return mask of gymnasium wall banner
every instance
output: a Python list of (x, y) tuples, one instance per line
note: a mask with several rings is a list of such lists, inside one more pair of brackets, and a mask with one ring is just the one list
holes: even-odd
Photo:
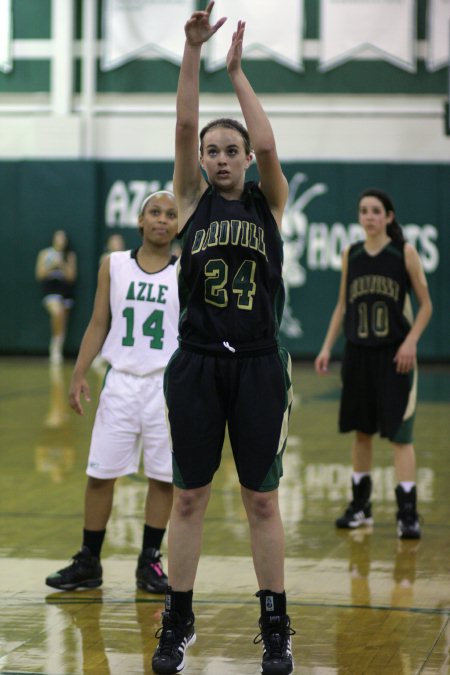
[(181, 62), (184, 45), (184, 24), (191, 15), (195, 8), (195, 0), (141, 0), (137, 2), (128, 0), (104, 0), (103, 11), (103, 50), (101, 64), (103, 70), (111, 70), (145, 53), (177, 63)]
[[(419, 344), (419, 357), (431, 360), (450, 360), (450, 315), (448, 311), (448, 290), (450, 286), (450, 203), (448, 196), (450, 165), (440, 164), (291, 162), (282, 164), (289, 183), (289, 196), (283, 220), (285, 308), (281, 330), (281, 340), (294, 357), (310, 358), (318, 354), (338, 295), (342, 251), (363, 234), (357, 220), (358, 197), (365, 188), (375, 187), (385, 190), (392, 198), (406, 237), (417, 249), (426, 273), (433, 305), (433, 317)], [(67, 343), (67, 350), (75, 355), (89, 319), (96, 288), (99, 259), (109, 234), (121, 232), (129, 249), (141, 243), (137, 225), (138, 211), (144, 197), (155, 190), (172, 188), (172, 162), (42, 161), (0, 162), (0, 223), (0, 268), (2, 272), (2, 320), (0, 324), (0, 353), (47, 353), (49, 322), (41, 303), (41, 290), (34, 273), (37, 253), (50, 243), (53, 230), (62, 228), (67, 231), (79, 261), (79, 274)], [(342, 354), (342, 341), (336, 345), (335, 356)], [(255, 167), (250, 167), (248, 179), (255, 178)], [(33, 196), (33, 208), (30, 216), (29, 194)]]
[(9, 73), (12, 69), (12, 51), (11, 47), (12, 39), (12, 0), (0, 0), (0, 71), (4, 73)]
[(450, 63), (450, 4), (449, 0), (429, 0), (427, 7), (428, 47), (428, 52), (426, 62), (428, 70), (432, 72), (444, 67)]
[[(275, 61), (295, 71), (303, 70), (302, 57), (303, 36), (304, 32), (303, 23), (303, 2), (296, 0), (284, 0), (280, 3), (266, 3), (263, 12), (260, 0), (216, 0), (213, 12), (213, 21), (225, 15), (228, 19), (212, 39), (205, 45), (205, 67), (207, 71), (214, 71), (225, 67), (227, 54), (233, 33), (239, 20), (246, 21), (243, 58), (262, 57)], [(274, 24), (280, 27), (280, 30), (274, 30)]]
[(321, 0), (320, 9), (321, 55), (320, 70), (325, 71), (352, 59), (356, 54), (370, 52), (398, 67), (410, 71), (416, 71), (414, 50), (415, 34), (415, 15), (416, 5), (415, 0)]

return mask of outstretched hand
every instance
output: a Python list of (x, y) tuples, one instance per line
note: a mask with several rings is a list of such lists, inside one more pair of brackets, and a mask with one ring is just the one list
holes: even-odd
[(214, 0), (211, 0), (204, 11), (195, 11), (185, 25), (185, 33), (187, 41), (190, 45), (196, 46), (200, 45), (209, 40), (212, 35), (225, 23), (227, 17), (222, 17), (213, 25), (210, 24), (210, 17), (214, 4)]
[(239, 20), (236, 31), (233, 33), (231, 45), (228, 52), (226, 61), (228, 73), (233, 72), (240, 68), (241, 64), (243, 48), (243, 41), (245, 29), (245, 22)]

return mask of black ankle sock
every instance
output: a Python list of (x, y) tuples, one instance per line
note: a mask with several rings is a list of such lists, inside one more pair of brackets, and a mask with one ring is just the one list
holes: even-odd
[(143, 537), (142, 550), (145, 550), (149, 548), (154, 548), (160, 551), (162, 540), (166, 530), (152, 527), (144, 523), (143, 533)]
[(175, 612), (184, 618), (189, 619), (193, 613), (192, 608), (193, 590), (183, 592), (177, 591), (173, 591), (171, 587), (168, 587), (165, 603), (165, 609), (169, 612)]
[(86, 546), (90, 551), (93, 556), (100, 558), (100, 555), (106, 531), (107, 530), (95, 531), (83, 529), (83, 546)]
[(284, 591), (281, 593), (276, 593), (268, 590), (261, 590), (255, 595), (260, 598), (261, 612), (261, 617), (280, 616), (286, 616), (286, 594)]

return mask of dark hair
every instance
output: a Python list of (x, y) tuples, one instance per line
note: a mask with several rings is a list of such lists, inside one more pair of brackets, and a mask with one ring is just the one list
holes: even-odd
[(244, 147), (246, 155), (250, 154), (252, 150), (249, 134), (246, 128), (238, 121), (230, 118), (219, 118), (208, 123), (200, 132), (200, 153), (203, 154), (203, 140), (206, 133), (214, 128), (226, 128), (235, 130), (242, 136), (244, 143)]
[(52, 238), (52, 243), (53, 245), (54, 238), (57, 233), (61, 233), (64, 235), (65, 239), (65, 243), (64, 247), (61, 252), (64, 260), (67, 260), (69, 255), (72, 251), (72, 248), (70, 239), (68, 233), (64, 230), (60, 229), (53, 231)]
[[(147, 205), (153, 200), (153, 198), (165, 195), (169, 196), (175, 203), (175, 196), (173, 192), (168, 190), (161, 189), (157, 191), (153, 192), (145, 197), (140, 207), (138, 214), (138, 219), (139, 219), (143, 216)], [(144, 228), (140, 225), (139, 220), (138, 221), (138, 229), (142, 237), (143, 235)]]
[(368, 188), (359, 196), (358, 205), (364, 197), (374, 197), (382, 203), (386, 212), (391, 211), (394, 215), (393, 220), (387, 225), (387, 234), (393, 241), (404, 242), (405, 240), (402, 229), (395, 216), (395, 208), (391, 199), (385, 192), (376, 188)]

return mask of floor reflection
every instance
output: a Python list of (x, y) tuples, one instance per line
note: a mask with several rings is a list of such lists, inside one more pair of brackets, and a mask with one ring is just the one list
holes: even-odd
[[(398, 542), (396, 535), (392, 453), (387, 442), (376, 440), (373, 501), (375, 524), (371, 530), (337, 531), (333, 523), (348, 501), (350, 486), (350, 437), (336, 433), (338, 373), (326, 381), (315, 376), (311, 364), (294, 364), (295, 401), (285, 459), (285, 474), (280, 489), (280, 502), (286, 529), (286, 581), (292, 625), (297, 632), (293, 640), (296, 675), (378, 675), (450, 675), (450, 520), (448, 448), (448, 403), (450, 399), (450, 370), (422, 368), (423, 396), (419, 402), (415, 433), (418, 464), (419, 511), (423, 519), (423, 539), (419, 542)], [(100, 590), (49, 594), (44, 582), (46, 575), (66, 565), (79, 544), (82, 521), (86, 462), (101, 376), (92, 371), (88, 376), (94, 399), (80, 419), (67, 406), (67, 390), (73, 365), (68, 361), (60, 369), (49, 369), (47, 359), (2, 359), (0, 441), (2, 451), (0, 556), (0, 591), (2, 595), (0, 668), (5, 672), (51, 675), (146, 675), (151, 673), (151, 661), (163, 600), (135, 590), (135, 568), (142, 535), (142, 515), (147, 483), (142, 475), (119, 479), (104, 549), (104, 583)], [(206, 521), (195, 595), (198, 639), (188, 655), (185, 675), (257, 675), (261, 650), (251, 642), (258, 632), (258, 607), (247, 525), (230, 448), (225, 446), (222, 465), (216, 475)]]

